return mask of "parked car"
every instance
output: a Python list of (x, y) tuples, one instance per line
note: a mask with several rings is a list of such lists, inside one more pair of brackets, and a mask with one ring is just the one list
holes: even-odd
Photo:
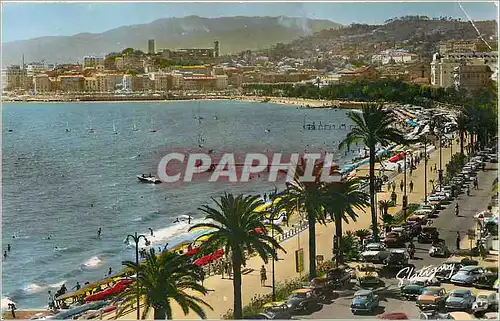
[(498, 273), (487, 272), (483, 274), (479, 275), (473, 285), (475, 288), (488, 289), (493, 289), (494, 287), (495, 282), (498, 278)]
[(432, 257), (449, 257), (451, 254), (450, 250), (449, 250), (444, 241), (445, 240), (435, 240), (432, 244), (429, 250), (429, 255)]
[(377, 319), (396, 320), (407, 320), (409, 319), (407, 314), (403, 313), (395, 312), (397, 313), (386, 313), (378, 315), (377, 314)]
[(462, 312), (460, 311), (458, 312), (453, 312), (447, 313), (445, 318), (447, 319), (456, 320), (475, 320), (476, 318), (472, 315), (466, 312)]
[(435, 273), (436, 278), (442, 282), (449, 282), (452, 276), (456, 274), (463, 266), (464, 265), (460, 262), (454, 261), (447, 261), (443, 263), (442, 264), (439, 270)]
[(292, 316), (289, 310), (284, 301), (280, 302), (273, 302), (279, 304), (275, 306), (268, 304), (264, 304), (264, 312), (254, 315), (249, 316), (245, 316), (244, 319), (248, 319), (252, 320), (257, 319), (266, 319), (273, 320), (271, 319), (280, 320), (291, 319)]
[(385, 245), (389, 248), (399, 248), (405, 245), (405, 238), (401, 234), (397, 232), (391, 231), (385, 235), (385, 237), (383, 241)]
[(400, 292), (401, 296), (407, 300), (415, 300), (422, 294), (425, 287), (421, 285), (415, 284), (406, 284), (401, 287)]
[(313, 294), (313, 289), (299, 289), (294, 291), (286, 302), (286, 304), (290, 313), (305, 312), (311, 312), (319, 306), (319, 302), (317, 298)]
[(428, 210), (432, 211), (433, 214), (436, 214), (438, 212), (435, 206), (434, 206), (430, 204), (422, 204), (420, 205), (418, 210)]
[(333, 268), (328, 271), (326, 276), (327, 280), (328, 287), (334, 289), (342, 287), (349, 283), (352, 278), (355, 277), (355, 271), (352, 269), (346, 266), (341, 265), (335, 268)]
[(358, 290), (354, 295), (351, 305), (351, 310), (354, 315), (360, 312), (366, 312), (371, 313), (378, 308), (379, 304), (379, 297), (370, 290)]
[(451, 283), (456, 284), (464, 285), (467, 286), (471, 286), (477, 279), (480, 275), (486, 272), (482, 267), (474, 266), (465, 266), (460, 269), (456, 274), (452, 276), (451, 281)]
[(439, 233), (436, 227), (423, 226), (422, 229), (421, 233), (418, 235), (417, 239), (418, 243), (432, 243), (432, 241), (439, 238)]
[(430, 218), (434, 216), (435, 212), (435, 211), (428, 209), (417, 209), (414, 213), (413, 211), (413, 215), (422, 215), (426, 217), (424, 218)]
[(472, 311), (472, 306), (475, 300), (475, 298), (470, 290), (458, 289), (454, 289), (456, 290), (451, 291), (445, 303), (445, 307), (447, 311)]
[(425, 310), (420, 312), (420, 320), (435, 320), (448, 319), (448, 314), (443, 314), (439, 313), (435, 310)]
[(443, 306), (447, 297), (447, 293), (445, 289), (441, 287), (426, 287), (422, 293), (417, 299), (417, 305), (421, 310), (432, 309), (438, 309)]
[(370, 263), (365, 263), (363, 264), (359, 264), (356, 269), (356, 277), (359, 287), (366, 287), (370, 288), (379, 286), (382, 283), (377, 272), (375, 265)]
[(495, 292), (481, 292), (477, 294), (476, 300), (473, 304), (472, 308), (474, 315), (481, 315), (489, 311), (498, 311), (498, 294)]
[(394, 267), (401, 268), (408, 264), (409, 260), (409, 254), (408, 254), (406, 249), (392, 249), (390, 252), (389, 256), (384, 260), (384, 264), (385, 266), (390, 268)]
[(389, 252), (386, 248), (386, 246), (382, 243), (370, 243), (366, 245), (365, 250), (360, 255), (360, 256), (363, 261), (377, 263), (381, 263), (389, 256)]

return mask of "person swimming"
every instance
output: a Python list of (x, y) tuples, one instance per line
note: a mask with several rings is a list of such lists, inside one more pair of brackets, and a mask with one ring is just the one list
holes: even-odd
[(179, 223), (180, 221), (178, 217), (172, 222), (175, 223)]
[(97, 232), (98, 239), (99, 238), (100, 238), (102, 231), (102, 230), (100, 227)]
[(11, 250), (11, 246), (9, 243), (7, 246), (7, 251), (10, 252)]
[(7, 251), (4, 251), (4, 258), (8, 257), (7, 256)]
[(50, 234), (47, 238), (47, 240), (51, 240), (51, 236)]
[(152, 228), (148, 228), (150, 231), (150, 235), (153, 236), (153, 229)]

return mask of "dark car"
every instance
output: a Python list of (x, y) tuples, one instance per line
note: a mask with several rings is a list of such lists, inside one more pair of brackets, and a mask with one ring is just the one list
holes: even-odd
[(495, 281), (498, 279), (498, 273), (486, 272), (477, 277), (476, 281), (472, 284), (475, 288), (486, 289), (493, 289)]
[(449, 261), (451, 262), (444, 262), (439, 268), (435, 275), (437, 279), (441, 282), (450, 282), (451, 277), (459, 271), (463, 266), (463, 264), (459, 262), (453, 261)]
[(317, 308), (320, 304), (318, 298), (314, 294), (313, 289), (298, 289), (294, 290), (289, 298), (286, 302), (286, 305), (290, 313), (303, 312), (310, 312)]
[(405, 237), (400, 234), (402, 233), (394, 232), (390, 232), (388, 233), (387, 233), (383, 241), (385, 245), (389, 248), (398, 248), (405, 244)]
[(434, 240), (439, 239), (439, 233), (436, 227), (423, 226), (421, 232), (417, 238), (418, 243), (432, 243)]
[(425, 287), (423, 285), (413, 284), (408, 284), (403, 286), (402, 286), (400, 290), (400, 295), (404, 298), (408, 300), (415, 300), (422, 294)]
[(345, 266), (339, 266), (339, 267), (331, 269), (327, 272), (326, 279), (327, 279), (328, 287), (334, 289), (342, 287), (349, 283), (354, 274), (353, 270)]
[(357, 314), (359, 312), (366, 312), (370, 313), (374, 311), (379, 305), (379, 297), (372, 292), (374, 291), (368, 290), (358, 290), (354, 295), (351, 305), (351, 310), (353, 314)]
[(391, 250), (389, 255), (384, 261), (384, 265), (389, 268), (395, 267), (400, 268), (408, 264), (409, 258), (409, 257), (406, 250), (404, 249), (394, 249), (392, 250)]

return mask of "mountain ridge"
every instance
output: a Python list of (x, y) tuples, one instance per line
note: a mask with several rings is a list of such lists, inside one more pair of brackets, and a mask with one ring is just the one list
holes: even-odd
[(90, 33), (84, 32), (69, 36), (46, 36), (23, 40), (2, 43), (3, 65), (20, 63), (20, 58), (24, 53), (26, 61), (70, 62), (79, 61), (86, 55), (101, 55), (131, 47), (142, 50), (147, 50), (147, 39), (156, 39), (156, 49), (169, 48), (173, 49), (178, 48), (213, 47), (213, 41), (218, 40), (221, 45), (221, 53), (232, 53), (248, 50), (267, 48), (279, 42), (286, 43), (322, 30), (339, 28), (343, 25), (324, 19), (315, 19), (295, 17), (277, 16), (252, 17), (244, 16), (209, 18), (191, 15), (184, 17), (162, 18), (148, 23), (124, 26), (120, 26), (100, 33)]

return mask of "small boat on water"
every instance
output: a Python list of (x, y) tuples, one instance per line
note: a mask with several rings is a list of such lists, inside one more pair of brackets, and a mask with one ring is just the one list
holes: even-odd
[(157, 130), (154, 125), (154, 120), (152, 116), (151, 118), (151, 127), (150, 132), (155, 133), (153, 132), (157, 132)]
[(147, 176), (143, 174), (141, 175), (137, 175), (137, 179), (138, 178), (140, 182), (153, 184), (157, 184), (162, 183), (162, 181), (154, 176)]
[(113, 121), (113, 134), (118, 134), (117, 130), (116, 129), (115, 121)]

